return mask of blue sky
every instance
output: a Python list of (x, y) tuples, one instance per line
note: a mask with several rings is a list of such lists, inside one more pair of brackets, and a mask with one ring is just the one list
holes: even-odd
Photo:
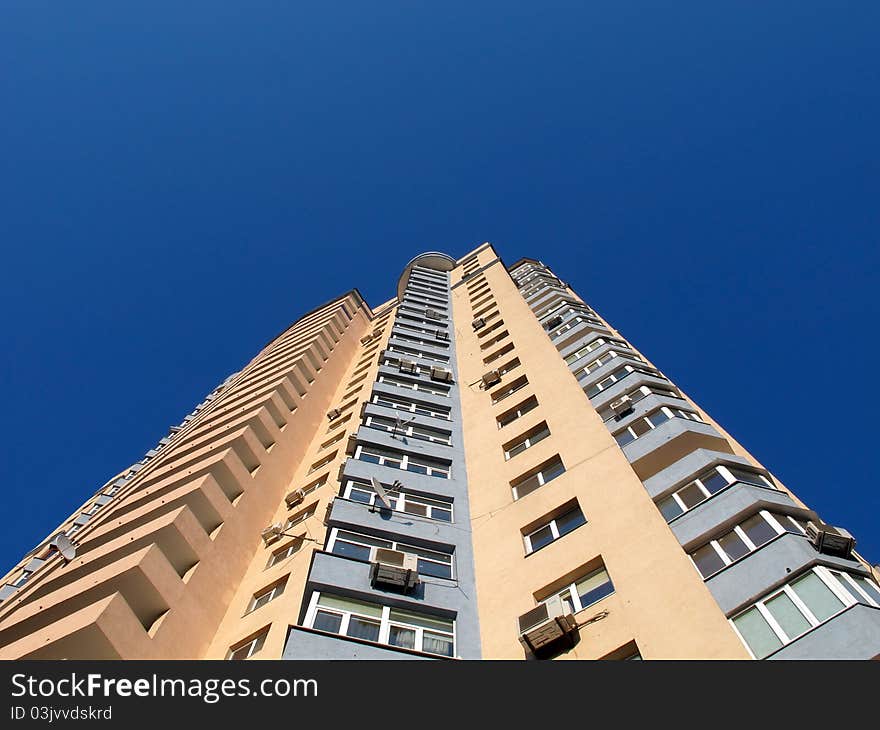
[(825, 519), (851, 529), (868, 559), (880, 561), (875, 479), (878, 237), (880, 86), (877, 2), (606, 2), (313, 2), (65, 3), (7, 0), (0, 9), (0, 244), (0, 319), (3, 404), (0, 509), (8, 518), (0, 535), (0, 563), (11, 566), (113, 473), (135, 461), (215, 386), (300, 313), (356, 285), (373, 305), (390, 298), (399, 269), (416, 252), (436, 248), (457, 256), (490, 239), (509, 263), (522, 256), (541, 257)]

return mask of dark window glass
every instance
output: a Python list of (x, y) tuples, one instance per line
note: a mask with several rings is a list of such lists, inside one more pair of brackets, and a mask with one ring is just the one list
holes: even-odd
[(708, 491), (712, 494), (714, 494), (728, 485), (726, 478), (716, 471), (714, 470), (701, 476), (700, 479)]
[(758, 514), (747, 520), (740, 525), (747, 536), (758, 548), (771, 539), (776, 536), (776, 532), (764, 518), (762, 515)]
[(380, 628), (380, 624), (376, 622), (358, 617), (352, 616), (350, 619), (347, 634), (349, 637), (362, 639), (376, 642), (379, 638)]
[(370, 554), (370, 547), (359, 545), (339, 540), (336, 540), (332, 552), (336, 554), (364, 561), (369, 560)]
[(692, 557), (701, 575), (705, 578), (720, 570), (725, 566), (724, 562), (711, 545), (706, 545), (693, 553)]
[(550, 526), (548, 525), (531, 534), (530, 537), (531, 549), (534, 551), (548, 544), (554, 540)]
[(577, 508), (556, 519), (559, 535), (563, 535), (582, 525), (586, 522), (584, 515), (579, 508)]
[(319, 610), (316, 614), (313, 626), (316, 629), (334, 633), (339, 633), (341, 625), (342, 619), (340, 615)]
[(737, 533), (733, 531), (724, 535), (718, 539), (719, 545), (731, 560), (736, 560), (749, 552), (749, 549)]

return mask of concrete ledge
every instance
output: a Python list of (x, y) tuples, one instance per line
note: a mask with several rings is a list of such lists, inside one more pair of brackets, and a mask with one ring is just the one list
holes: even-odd
[(775, 660), (831, 659), (846, 660), (861, 660), (876, 659), (880, 654), (880, 609), (864, 604), (855, 604), (825, 623), (817, 627), (771, 655), (766, 659)]
[(775, 538), (754, 552), (710, 577), (706, 583), (724, 613), (728, 616), (753, 603), (766, 593), (787, 582), (813, 565), (820, 564), (857, 573), (866, 573), (857, 561), (837, 558), (819, 553), (805, 537), (791, 533), (786, 533)]

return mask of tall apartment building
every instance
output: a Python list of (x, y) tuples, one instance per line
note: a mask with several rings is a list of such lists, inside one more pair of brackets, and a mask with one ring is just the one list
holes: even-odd
[(398, 279), (396, 297), (373, 311), (354, 290), (302, 317), (216, 390), (139, 462), (101, 486), (53, 535), (23, 559), (0, 583), (0, 658), (337, 658), (392, 659), (877, 658), (880, 654), (880, 595), (875, 568), (859, 556), (847, 531), (826, 524), (539, 260), (524, 259), (506, 267), (490, 243), (457, 260), (433, 251), (413, 258)]

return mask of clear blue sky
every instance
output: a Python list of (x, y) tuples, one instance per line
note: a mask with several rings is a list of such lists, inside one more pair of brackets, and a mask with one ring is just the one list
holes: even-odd
[(876, 1), (560, 2), (230, 2), (70, 3), (6, 0), (0, 9), (0, 210), (3, 421), (0, 469), (0, 572), (33, 546), (111, 475), (137, 459), (216, 385), (302, 312), (356, 285), (373, 305), (392, 297), (396, 276), (411, 255), (429, 248), (459, 255), (488, 239), (510, 263), (521, 256), (541, 257), (828, 521), (851, 529), (868, 558), (880, 562), (877, 471), (878, 200), (880, 196), (880, 5)]

